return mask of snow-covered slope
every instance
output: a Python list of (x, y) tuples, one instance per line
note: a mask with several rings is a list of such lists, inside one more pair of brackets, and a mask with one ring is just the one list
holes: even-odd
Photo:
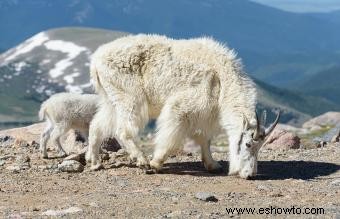
[(60, 28), (39, 33), (13, 48), (0, 55), (0, 99), (2, 103), (0, 106), (0, 122), (25, 121), (36, 120), (36, 111), (40, 102), (56, 92), (65, 91), (82, 93), (91, 91), (91, 87), (89, 81), (89, 64), (90, 56), (99, 45), (113, 40), (119, 37), (126, 35), (126, 33), (103, 30), (99, 29), (81, 28)]

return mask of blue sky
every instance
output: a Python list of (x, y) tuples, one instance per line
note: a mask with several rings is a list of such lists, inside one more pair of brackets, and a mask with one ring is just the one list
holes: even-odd
[(336, 10), (340, 10), (340, 0), (252, 0), (252, 1), (279, 8), (284, 10), (296, 12), (327, 12)]

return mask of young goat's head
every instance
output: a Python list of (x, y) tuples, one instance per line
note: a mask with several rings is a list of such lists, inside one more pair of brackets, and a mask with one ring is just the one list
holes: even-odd
[(266, 113), (265, 110), (262, 114), (260, 121), (256, 112), (256, 125), (252, 126), (246, 117), (244, 117), (243, 131), (242, 132), (239, 143), (239, 164), (240, 169), (239, 173), (240, 177), (247, 179), (257, 174), (257, 160), (258, 152), (261, 147), (266, 139), (274, 129), (278, 122), (280, 117), (280, 112), (278, 113), (276, 118), (274, 122), (270, 126), (266, 128), (265, 126), (266, 122)]

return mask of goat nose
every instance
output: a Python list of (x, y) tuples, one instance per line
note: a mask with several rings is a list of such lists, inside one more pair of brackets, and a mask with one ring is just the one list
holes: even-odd
[(252, 146), (248, 143), (246, 143), (246, 146), (249, 148)]

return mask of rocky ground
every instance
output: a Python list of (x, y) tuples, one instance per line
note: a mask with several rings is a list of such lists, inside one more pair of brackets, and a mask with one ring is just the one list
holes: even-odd
[[(303, 147), (299, 149), (279, 149), (271, 150), (264, 148), (260, 151), (259, 164), (259, 175), (253, 180), (246, 180), (222, 174), (210, 174), (206, 172), (200, 160), (199, 151), (193, 147), (187, 147), (185, 152), (180, 152), (168, 160), (162, 174), (147, 175), (144, 171), (134, 166), (127, 161), (124, 151), (109, 152), (102, 155), (105, 169), (95, 172), (90, 171), (88, 166), (83, 166), (84, 162), (81, 156), (71, 158), (78, 161), (65, 161), (57, 155), (53, 148), (48, 152), (51, 158), (47, 159), (41, 159), (38, 149), (37, 138), (41, 129), (41, 125), (10, 131), (0, 132), (0, 191), (0, 218), (44, 218), (51, 217), (84, 218), (195, 218), (252, 217), (258, 218), (271, 217), (274, 214), (248, 214), (228, 213), (227, 208), (268, 208), (277, 209), (287, 207), (301, 208), (303, 213), (305, 208), (324, 208), (324, 214), (315, 215), (322, 218), (340, 218), (340, 143), (329, 144), (322, 148), (310, 147)], [(214, 141), (214, 158), (220, 161), (227, 171), (228, 167), (227, 148), (223, 145), (226, 140), (223, 136)], [(150, 155), (152, 148), (147, 140), (143, 144), (143, 150)], [(293, 214), (284, 214), (278, 210), (276, 216), (284, 217), (293, 216)], [(301, 214), (296, 217), (311, 218), (312, 214)], [(66, 138), (63, 145), (70, 144)], [(272, 209), (270, 213), (276, 213)]]

